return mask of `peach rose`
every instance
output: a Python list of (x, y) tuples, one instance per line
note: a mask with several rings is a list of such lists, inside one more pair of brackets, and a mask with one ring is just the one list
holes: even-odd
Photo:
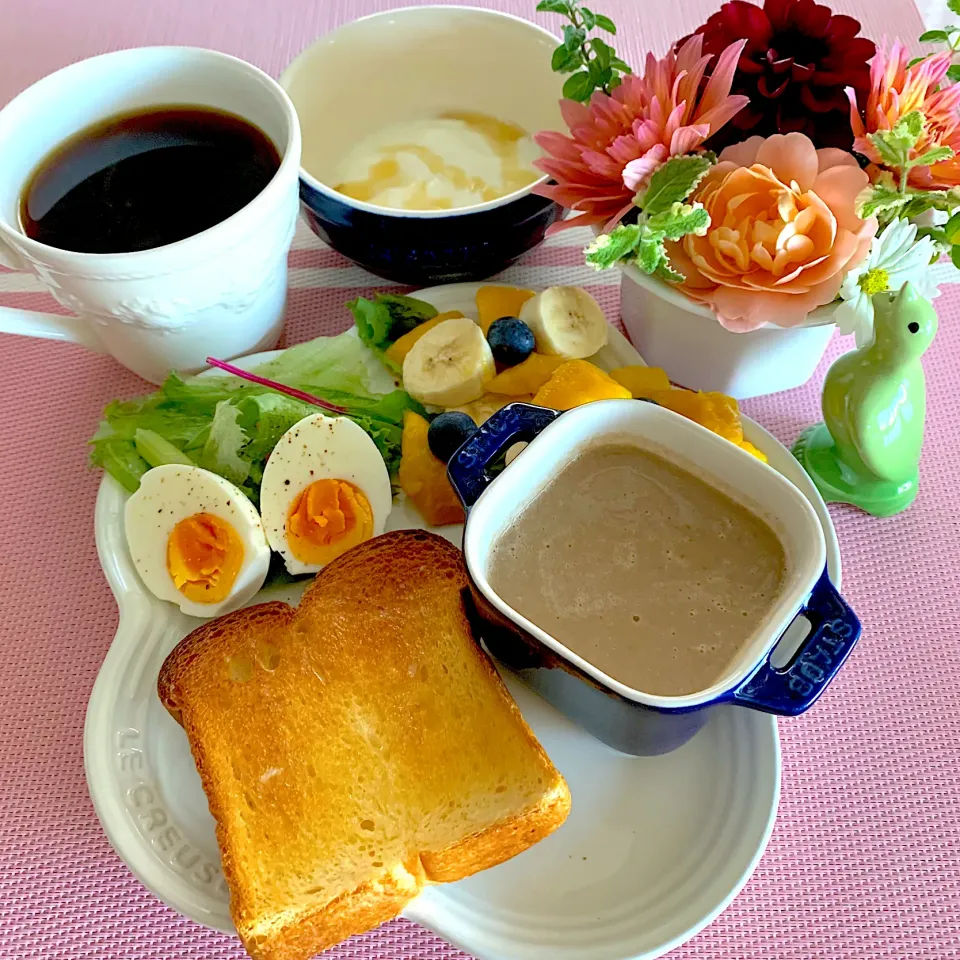
[(702, 202), (712, 220), (705, 237), (690, 234), (669, 247), (672, 265), (687, 278), (679, 287), (690, 297), (711, 306), (724, 328), (743, 333), (769, 322), (785, 327), (801, 324), (811, 310), (835, 300), (846, 272), (865, 259), (878, 225), (875, 218), (861, 220), (855, 212), (855, 197), (870, 182), (851, 154), (835, 148), (816, 150), (811, 140), (798, 132), (764, 138), (757, 136), (726, 148), (690, 199)]

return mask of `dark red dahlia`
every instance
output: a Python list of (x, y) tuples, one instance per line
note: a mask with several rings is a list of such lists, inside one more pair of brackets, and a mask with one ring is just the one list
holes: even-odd
[(870, 86), (869, 61), (877, 51), (873, 42), (858, 35), (862, 25), (850, 16), (834, 14), (828, 7), (809, 0), (765, 0), (762, 8), (744, 0), (730, 0), (697, 31), (704, 36), (704, 54), (719, 55), (731, 42), (745, 37), (748, 41), (741, 55), (731, 93), (748, 95), (750, 102), (706, 144), (715, 150), (751, 136), (798, 131), (808, 135), (818, 147), (851, 148), (853, 140), (845, 87), (853, 87), (862, 106)]

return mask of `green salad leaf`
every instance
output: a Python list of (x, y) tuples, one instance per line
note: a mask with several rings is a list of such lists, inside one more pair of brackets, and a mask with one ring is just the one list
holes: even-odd
[(376, 293), (372, 301), (360, 296), (346, 305), (354, 317), (357, 332), (360, 338), (390, 371), (399, 373), (399, 369), (385, 356), (385, 351), (392, 343), (424, 322), (433, 318), (438, 312), (432, 305), (408, 296)]
[(194, 461), (186, 454), (160, 435), (150, 430), (139, 428), (135, 431), (134, 442), (137, 453), (152, 467), (167, 464), (181, 464), (194, 465)]
[(220, 475), (241, 487), (245, 485), (250, 475), (251, 462), (244, 454), (244, 449), (250, 438), (239, 422), (239, 408), (231, 399), (218, 402), (213, 419), (198, 461), (199, 465)]
[[(185, 378), (172, 373), (158, 390), (148, 396), (128, 401), (115, 401), (106, 407), (99, 429), (92, 439), (91, 461), (108, 472), (129, 491), (134, 491), (153, 460), (168, 462), (194, 462), (236, 483), (256, 504), (265, 461), (284, 432), (300, 420), (319, 411), (316, 406), (232, 376), (199, 376)], [(339, 406), (372, 437), (392, 475), (399, 466), (403, 414), (407, 408), (423, 414), (423, 408), (406, 393), (363, 344), (357, 328), (335, 337), (324, 337), (290, 348), (255, 369), (258, 374), (318, 396)]]
[(357, 330), (361, 340), (374, 351), (384, 351), (392, 341), (389, 336), (392, 324), (390, 314), (385, 305), (362, 297), (357, 298), (346, 305), (353, 315)]
[(127, 491), (132, 493), (138, 489), (141, 477), (150, 468), (148, 463), (139, 455), (132, 440), (117, 439), (109, 442), (102, 441), (94, 448), (95, 462), (109, 472)]

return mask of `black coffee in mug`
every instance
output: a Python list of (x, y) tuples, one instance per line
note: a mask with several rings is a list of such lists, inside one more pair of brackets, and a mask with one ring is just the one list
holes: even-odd
[(260, 193), (278, 170), (281, 156), (272, 141), (255, 125), (231, 113), (197, 106), (163, 106), (117, 116), (84, 129), (54, 149), (35, 169), (21, 197), (21, 227), (28, 237), (56, 248), (85, 253), (122, 253), (153, 248), (185, 239), (217, 224), (236, 213)]

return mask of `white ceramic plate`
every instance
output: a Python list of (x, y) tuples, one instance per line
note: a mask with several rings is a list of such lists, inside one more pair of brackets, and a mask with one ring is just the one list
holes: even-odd
[[(506, 673), (505, 679), (528, 722), (570, 784), (574, 807), (562, 829), (513, 860), (456, 884), (429, 887), (404, 914), (482, 960), (645, 960), (662, 955), (699, 931), (727, 906), (754, 870), (772, 831), (779, 796), (780, 756), (775, 719), (740, 707), (718, 708), (702, 731), (680, 749), (663, 757), (638, 758), (621, 755), (587, 735)], [(213, 823), (183, 730), (166, 714), (156, 695), (156, 679), (163, 660), (176, 643), (200, 622), (148, 594), (135, 573), (123, 534), (124, 490), (109, 477), (103, 478), (96, 507), (96, 537), (100, 561), (121, 610), (118, 631), (95, 684), (87, 712), (84, 742), (86, 774), (91, 797), (110, 842), (135, 875), (164, 902), (192, 920), (230, 932), (229, 895), (220, 868)], [(793, 457), (766, 431), (745, 418), (744, 433), (812, 501), (824, 526), (831, 577), (840, 585), (840, 557), (835, 533), (822, 500)], [(477, 284), (461, 284), (421, 291), (419, 295), (440, 309), (472, 313)], [(632, 346), (616, 330), (596, 360), (606, 368), (640, 362)], [(398, 503), (387, 527), (424, 526), (415, 510)], [(264, 591), (256, 598), (296, 601), (303, 585)], [(438, 531), (458, 543), (462, 528), (455, 526)]]

